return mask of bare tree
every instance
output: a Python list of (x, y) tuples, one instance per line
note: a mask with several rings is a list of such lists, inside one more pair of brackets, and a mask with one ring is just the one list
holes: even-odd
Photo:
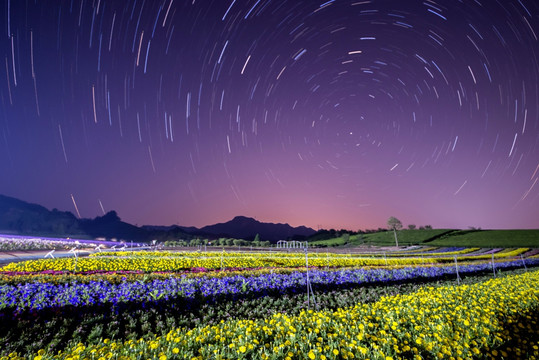
[(402, 223), (401, 221), (394, 217), (390, 217), (387, 222), (388, 228), (389, 230), (393, 230), (396, 244), (396, 246), (398, 246), (398, 242), (397, 235), (396, 231), (402, 229), (403, 227)]

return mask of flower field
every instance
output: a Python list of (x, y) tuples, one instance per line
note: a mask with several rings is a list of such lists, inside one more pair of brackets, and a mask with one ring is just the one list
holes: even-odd
[[(217, 270), (234, 268), (295, 267), (305, 266), (306, 262), (305, 254), (297, 253), (244, 253), (226, 252), (126, 252), (120, 251), (96, 253), (88, 257), (80, 258), (44, 259), (8, 264), (3, 270), (28, 272), (45, 271), (49, 270), (81, 272), (90, 271), (134, 271), (141, 270), (146, 272), (165, 271), (182, 271), (198, 268)], [(365, 255), (360, 254), (354, 255), (319, 253), (312, 253), (308, 255), (308, 265), (316, 267), (333, 267), (392, 266), (406, 266), (428, 264), (439, 264), (453, 262), (453, 257), (461, 252), (442, 255), (438, 253), (431, 257), (415, 256), (402, 257)], [(517, 256), (529, 250), (528, 248), (521, 248), (510, 251), (487, 255), (464, 255), (460, 257), (461, 261), (489, 260), (492, 256), (497, 259), (503, 259)]]
[(309, 268), (305, 267), (305, 254), (290, 253), (112, 252), (81, 258), (46, 259), (8, 264), (0, 269), (0, 358), (9, 359), (354, 359), (539, 358), (537, 313), (539, 308), (539, 258), (516, 257), (529, 249), (515, 249), (491, 255), (456, 249), (445, 252), (461, 254), (455, 267), (454, 256), (444, 257), (441, 251), (433, 251), (432, 258), (413, 256), (406, 257), (324, 254), (308, 253)]

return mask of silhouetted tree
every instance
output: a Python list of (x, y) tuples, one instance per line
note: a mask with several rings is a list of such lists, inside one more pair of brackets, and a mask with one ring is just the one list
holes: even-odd
[(397, 235), (396, 231), (402, 229), (403, 227), (402, 222), (396, 218), (394, 217), (390, 217), (387, 222), (388, 228), (388, 229), (393, 230), (396, 244), (396, 246), (398, 246), (398, 242)]
[(414, 224), (409, 224), (408, 227), (409, 230), (414, 230), (416, 229), (416, 225)]

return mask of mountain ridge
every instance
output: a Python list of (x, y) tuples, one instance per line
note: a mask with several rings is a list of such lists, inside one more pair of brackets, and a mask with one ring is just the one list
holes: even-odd
[(261, 222), (253, 218), (244, 216), (236, 216), (230, 221), (223, 223), (219, 223), (202, 227), (200, 230), (209, 233), (216, 235), (235, 233), (239, 238), (251, 238), (259, 234), (260, 237), (271, 241), (285, 240), (288, 238), (295, 236), (308, 236), (313, 235), (316, 231), (305, 226), (293, 227), (286, 223), (271, 223)]
[(177, 225), (163, 226), (144, 225), (139, 227), (128, 223), (121, 220), (116, 211), (110, 211), (102, 216), (91, 219), (84, 218), (80, 219), (68, 211), (49, 210), (43, 206), (0, 194), (0, 231), (9, 232), (15, 232), (28, 235), (38, 235), (81, 236), (91, 238), (103, 237), (137, 241), (149, 241), (155, 239), (160, 241), (181, 239), (188, 240), (201, 237), (210, 238), (224, 237), (251, 240), (258, 234), (261, 240), (267, 240), (274, 242), (294, 237), (306, 237), (317, 232), (313, 229), (303, 226), (293, 227), (286, 223), (266, 223), (247, 216), (236, 216), (232, 220), (198, 228), (191, 226), (181, 226)]

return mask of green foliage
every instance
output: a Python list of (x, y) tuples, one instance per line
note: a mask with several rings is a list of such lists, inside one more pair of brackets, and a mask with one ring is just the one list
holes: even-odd
[(533, 230), (468, 230), (454, 231), (432, 241), (428, 242), (428, 245), (437, 246), (452, 246), (475, 247), (498, 247), (502, 248), (509, 247), (530, 247), (535, 248), (539, 247), (539, 229)]
[(204, 245), (209, 246), (223, 247), (226, 246), (242, 246), (265, 247), (270, 247), (271, 243), (268, 241), (261, 241), (259, 236), (256, 236), (254, 240), (250, 241), (242, 239), (225, 238), (213, 239), (192, 239), (188, 240), (182, 239), (167, 240), (162, 243), (168, 247), (185, 247), (190, 246), (192, 247)]
[(164, 245), (168, 247), (183, 247), (188, 246), (189, 243), (185, 240), (181, 239), (177, 240), (169, 240), (164, 242)]
[[(318, 240), (310, 242), (309, 243), (310, 246), (324, 247), (327, 246), (337, 246), (344, 245), (346, 244), (346, 240), (344, 236), (340, 237), (336, 237), (322, 240)], [(348, 240), (350, 240), (350, 237), (348, 237)]]
[[(424, 245), (444, 247), (449, 246), (501, 248), (522, 247), (539, 248), (539, 230), (463, 230), (441, 229), (433, 229), (428, 225), (419, 230), (411, 230), (407, 229), (398, 231), (399, 245)], [(350, 246), (370, 245), (385, 246), (393, 246), (395, 242), (392, 230), (371, 233), (353, 235), (349, 237), (348, 244)], [(341, 246), (347, 244), (344, 236), (329, 239), (311, 242), (311, 246)]]
[(396, 218), (394, 217), (390, 217), (387, 222), (388, 228), (388, 229), (393, 230), (399, 230), (403, 228), (402, 222)]
[(340, 237), (340, 234), (334, 229), (327, 230), (325, 229), (321, 229), (314, 234), (304, 239), (310, 243), (313, 242), (317, 242), (319, 241), (332, 239)]
[[(442, 229), (438, 229), (434, 230), (404, 230), (398, 231), (399, 245), (404, 245), (421, 244), (435, 237), (445, 233), (452, 230)], [(391, 246), (395, 244), (395, 241), (393, 231), (386, 231), (384, 232), (380, 232), (369, 234), (364, 234), (365, 242), (368, 244), (374, 245)]]

